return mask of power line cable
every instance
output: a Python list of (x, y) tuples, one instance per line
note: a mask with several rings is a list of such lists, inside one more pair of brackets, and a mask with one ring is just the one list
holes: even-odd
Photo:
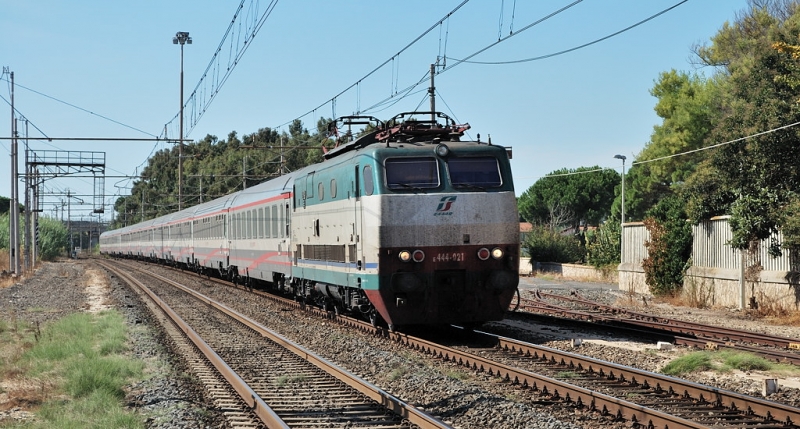
[[(24, 115), (15, 107), (14, 108), (14, 112), (20, 116), (20, 117), (26, 119), (30, 125), (31, 125), (44, 136), (48, 138), (46, 134)], [(0, 95), (0, 99), (1, 99), (7, 103), (10, 107), (12, 105), (11, 104), (5, 97), (1, 96)], [(16, 82), (14, 86), (17, 86)]]
[[(41, 96), (76, 109), (108, 121), (152, 137), (157, 138), (159, 137), (147, 132), (121, 122), (99, 114), (86, 109), (51, 96), (19, 84), (15, 82), (15, 86), (29, 91)], [(44, 132), (34, 126), (39, 132), (46, 136)]]
[(440, 74), (461, 64), (495, 46), (545, 21), (561, 13), (582, 2), (584, 0), (575, 0), (575, 1), (543, 17), (524, 27), (520, 31), (508, 35), (507, 37), (501, 38), (487, 46), (477, 51), (463, 59), (447, 58), (456, 61), (456, 63), (443, 69), (439, 74)]
[[(329, 103), (334, 103), (337, 98), (358, 84), (395, 58), (406, 49), (414, 44), (419, 40), (430, 32), (435, 27), (440, 25), (448, 18), (470, 0), (466, 0), (415, 39), (399, 52), (374, 69), (355, 83), (351, 85), (332, 98), (306, 113), (282, 124), (275, 128), (282, 127), (313, 112)], [(575, 0), (575, 1), (522, 28), (521, 30), (497, 41), (469, 56), (467, 59), (471, 58), (483, 52), (515, 35), (519, 34), (536, 25), (582, 2), (584, 0)], [(427, 79), (427, 73), (418, 81), (399, 92), (404, 95), (398, 97), (396, 92), (388, 97), (376, 103), (372, 106), (360, 112), (361, 113), (369, 112), (378, 106), (381, 106), (388, 101), (397, 98), (393, 105), (412, 94), (413, 89), (415, 88)], [(450, 66), (442, 66), (442, 70), (436, 74), (440, 74), (460, 64), (460, 62)]]
[(334, 103), (336, 99), (382, 68), (387, 64), (391, 62), (401, 54), (412, 46), (438, 26), (469, 2), (471, 0), (463, 0), (463, 1), (429, 28), (422, 33), (391, 57), (383, 62), (358, 80), (323, 103), (303, 114), (291, 120), (285, 122), (274, 128), (280, 128), (289, 124), (296, 120), (304, 117), (330, 103)]
[(800, 125), (800, 121), (761, 132), (747, 136), (732, 140), (700, 148), (679, 153), (642, 161), (633, 161), (630, 165), (635, 165), (648, 163), (661, 160), (689, 154), (707, 150), (723, 146), (768, 134)]
[[(643, 164), (690, 154), (712, 149), (731, 144), (762, 136), (768, 134), (800, 125), (800, 121), (798, 121), (793, 123), (768, 130), (742, 137), (732, 140), (707, 146), (700, 148), (674, 154), (651, 159), (639, 161), (633, 161), (630, 166)], [(541, 180), (542, 178), (568, 176), (605, 170), (606, 168), (592, 170), (568, 173), (552, 174), (539, 177)]]
[[(268, 5), (263, 15), (253, 25), (252, 30), (247, 36), (243, 43), (243, 47), (232, 60), (232, 67), (229, 59), (229, 66), (224, 75), (211, 92), (208, 101), (201, 108), (196, 117), (194, 117), (191, 125), (188, 129), (186, 135), (190, 134), (194, 127), (207, 110), (209, 106), (221, 89), (232, 73), (234, 68), (238, 65), (246, 51), (252, 44), (253, 40), (273, 11), (279, 0), (272, 0)], [(236, 21), (236, 17), (243, 7), (244, 0), (242, 0), (225, 34), (201, 78), (189, 98), (195, 98), (197, 92), (200, 88), (209, 72), (212, 69), (226, 39), (230, 33)], [(187, 99), (184, 107), (190, 103)], [(233, 44), (233, 38), (231, 38), (231, 44)]]
[(506, 61), (485, 62), (479, 61), (469, 61), (468, 59), (478, 54), (477, 53), (470, 56), (463, 60), (447, 58), (458, 62), (459, 63), (465, 63), (481, 65), (501, 65), (514, 64), (534, 61), (553, 57), (581, 49), (608, 39), (630, 30), (655, 18), (687, 2), (689, 0), (684, 0), (649, 17), (623, 29), (598, 39), (572, 48), (549, 54), (525, 59)]

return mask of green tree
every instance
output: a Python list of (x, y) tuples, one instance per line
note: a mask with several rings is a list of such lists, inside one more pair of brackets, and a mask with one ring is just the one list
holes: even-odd
[(577, 230), (580, 225), (597, 225), (610, 214), (611, 205), (614, 199), (614, 189), (620, 182), (620, 176), (616, 171), (595, 166), (575, 169), (563, 169), (555, 171), (537, 181), (519, 197), (518, 204), (521, 217), (532, 224), (548, 224), (554, 228), (568, 225)]
[(11, 202), (10, 198), (8, 198), (0, 196), (0, 214), (8, 213)]
[[(326, 141), (327, 119), (320, 119), (313, 134), (304, 128), (301, 121), (295, 120), (289, 127), (289, 133), (281, 133), (269, 128), (261, 128), (257, 132), (240, 136), (233, 130), (224, 140), (209, 134), (201, 140), (184, 145), (183, 152), (183, 194), (182, 207), (185, 208), (223, 196), (280, 175), (323, 160), (321, 147), (324, 143), (328, 148), (333, 147), (333, 141)], [(140, 176), (134, 183), (129, 196), (118, 197), (113, 208), (118, 214), (113, 227), (118, 227), (174, 212), (178, 209), (177, 190), (178, 147), (174, 146), (157, 152), (149, 159)]]
[(778, 230), (781, 224), (787, 222), (786, 209), (800, 189), (800, 153), (797, 149), (800, 133), (797, 127), (781, 128), (800, 121), (800, 77), (797, 60), (786, 46), (796, 43), (800, 37), (800, 16), (797, 2), (775, 1), (751, 1), (751, 8), (732, 24), (724, 26), (712, 40), (712, 44), (697, 49), (698, 57), (707, 64), (715, 66), (725, 79), (718, 106), (720, 116), (711, 133), (712, 141), (721, 142), (733, 141), (714, 150), (706, 166), (691, 178), (687, 187), (689, 215), (694, 222), (716, 214), (731, 214), (732, 246), (739, 249), (749, 249)]
[[(651, 93), (658, 101), (654, 109), (662, 120), (661, 124), (655, 126), (650, 140), (636, 158), (626, 178), (626, 218), (630, 220), (641, 220), (646, 212), (665, 196), (670, 195), (695, 172), (697, 164), (707, 156), (703, 151), (675, 157), (670, 156), (703, 147), (712, 129), (716, 113), (713, 107), (717, 87), (716, 80), (708, 80), (698, 75), (671, 70), (660, 75)], [(614, 211), (618, 216), (620, 201), (615, 201)]]
[(534, 225), (532, 229), (527, 235), (522, 247), (527, 251), (530, 256), (532, 261), (547, 262), (578, 263), (583, 261), (585, 253), (585, 249), (579, 238), (573, 235), (563, 235), (544, 225)]

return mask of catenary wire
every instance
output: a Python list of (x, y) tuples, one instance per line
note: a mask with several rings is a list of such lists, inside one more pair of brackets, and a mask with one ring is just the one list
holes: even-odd
[(430, 27), (391, 57), (383, 62), (361, 78), (331, 98), (305, 113), (295, 118), (285, 122), (274, 128), (281, 128), (291, 123), (295, 120), (299, 119), (308, 115), (333, 101), (351, 89), (360, 82), (372, 75), (412, 46), (451, 16), (471, 0), (463, 0), (461, 3)]
[(462, 63), (466, 63), (480, 65), (500, 65), (515, 64), (545, 59), (557, 56), (584, 48), (608, 39), (628, 31), (657, 17), (687, 2), (689, 0), (684, 0), (649, 17), (623, 29), (603, 37), (587, 43), (571, 48), (553, 53), (535, 57), (517, 60), (487, 62), (481, 61), (471, 61), (467, 59), (476, 55), (475, 53), (466, 59), (462, 60), (451, 58), (447, 58)]
[[(754, 138), (800, 125), (800, 121), (757, 133), (724, 142), (714, 144), (700, 148), (651, 159), (631, 162), (631, 166), (643, 164), (681, 156), (712, 149), (731, 144)], [(601, 168), (590, 170), (577, 172), (554, 174), (542, 176), (540, 178), (556, 177), (590, 173), (607, 169), (608, 168)]]
[[(121, 122), (96, 113), (76, 105), (67, 102), (19, 84), (15, 82), (15, 87), (18, 87), (27, 90), (36, 94), (68, 106), (108, 121), (152, 137), (157, 138), (159, 137), (152, 134)], [(37, 128), (36, 129), (44, 135), (46, 134)]]

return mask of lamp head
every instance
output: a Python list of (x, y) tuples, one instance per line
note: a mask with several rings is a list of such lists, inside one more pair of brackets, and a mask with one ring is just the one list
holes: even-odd
[(623, 155), (618, 154), (613, 157), (616, 159), (620, 159), (624, 162), (626, 159), (627, 158)]
[(189, 43), (187, 44), (192, 44), (192, 40), (188, 32), (177, 32), (175, 36), (173, 38), (173, 44), (179, 44), (183, 45)]

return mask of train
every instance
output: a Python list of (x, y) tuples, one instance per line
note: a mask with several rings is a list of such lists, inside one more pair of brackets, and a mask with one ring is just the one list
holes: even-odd
[[(107, 256), (143, 259), (167, 264), (251, 286), (272, 289), (333, 312), (356, 315), (393, 330), (408, 326), (453, 324), (471, 327), (503, 319), (519, 284), (519, 218), (510, 165), (511, 149), (486, 141), (462, 139), (470, 124), (458, 124), (443, 112), (404, 112), (386, 121), (364, 116), (347, 116), (331, 121), (331, 132), (343, 134), (336, 147), (324, 153), (324, 160), (246, 189), (160, 217), (100, 234), (100, 252)], [(352, 126), (364, 126), (360, 136), (352, 137)]]

